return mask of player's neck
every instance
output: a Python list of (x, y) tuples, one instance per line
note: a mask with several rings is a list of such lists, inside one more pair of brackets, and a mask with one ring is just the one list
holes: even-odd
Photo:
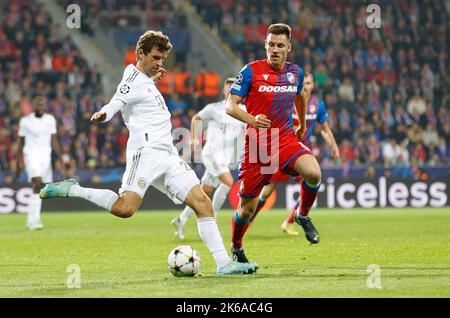
[(141, 64), (141, 61), (138, 61), (135, 67), (137, 67), (135, 68), (143, 74), (150, 78), (151, 78), (151, 75), (147, 74), (144, 70)]

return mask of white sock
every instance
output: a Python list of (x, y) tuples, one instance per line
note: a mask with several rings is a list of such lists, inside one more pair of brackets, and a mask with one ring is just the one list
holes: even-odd
[(226, 251), (216, 220), (212, 217), (207, 217), (198, 219), (197, 226), (200, 237), (210, 251), (218, 267), (221, 267), (229, 263), (231, 260), (229, 256)]
[(118, 195), (114, 192), (110, 190), (104, 189), (85, 188), (77, 185), (72, 185), (69, 190), (69, 197), (75, 197), (82, 198), (91, 202), (109, 211), (111, 211), (113, 205), (116, 201), (118, 199)]
[(215, 190), (212, 201), (213, 209), (216, 216), (218, 214), (217, 213), (222, 207), (226, 199), (231, 188), (228, 185), (221, 183), (217, 189)]
[(42, 201), (39, 197), (39, 194), (35, 193), (33, 193), (30, 198), (29, 205), (29, 207), (27, 219), (27, 223), (31, 223), (40, 222), (40, 213), (41, 209)]
[(183, 227), (185, 226), (189, 218), (195, 213), (193, 209), (186, 205), (186, 206), (182, 212), (179, 217), (180, 222)]

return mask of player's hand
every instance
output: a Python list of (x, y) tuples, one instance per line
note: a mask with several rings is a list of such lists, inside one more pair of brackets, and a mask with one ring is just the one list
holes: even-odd
[(302, 125), (298, 126), (295, 132), (296, 135), (299, 140), (302, 141), (303, 139), (303, 137), (306, 131), (306, 125)]
[(251, 125), (255, 128), (269, 128), (271, 123), (270, 119), (264, 114), (260, 114), (255, 116), (254, 121)]
[(167, 71), (164, 68), (160, 67), (159, 70), (152, 78), (154, 81), (158, 81), (165, 75)]
[(340, 154), (339, 149), (337, 146), (338, 145), (334, 145), (331, 149), (331, 157), (337, 160), (338, 159), (340, 158)]
[(106, 113), (104, 112), (95, 112), (92, 116), (90, 120), (90, 121), (95, 123), (99, 123), (103, 122), (106, 118)]

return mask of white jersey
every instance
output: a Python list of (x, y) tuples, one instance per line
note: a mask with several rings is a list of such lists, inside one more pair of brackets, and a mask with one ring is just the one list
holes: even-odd
[[(218, 102), (209, 104), (202, 109), (198, 114), (202, 120), (209, 120), (206, 136), (206, 143), (203, 150), (207, 152), (233, 153), (236, 146), (237, 139), (241, 137), (246, 124), (228, 115), (225, 110), (226, 104), (226, 99)], [(245, 110), (244, 104), (239, 106)]]
[(172, 128), (171, 121), (171, 115), (166, 105), (163, 97), (155, 85), (154, 80), (141, 72), (132, 64), (126, 67), (122, 80), (118, 86), (115, 94), (110, 101), (119, 100), (124, 103), (121, 109), (123, 119), (129, 131), (129, 137), (127, 145), (127, 152), (133, 152), (143, 146), (147, 146), (160, 149), (164, 149), (177, 154), (177, 151), (173, 144), (173, 140), (171, 132)]
[(46, 157), (50, 157), (52, 149), (51, 148), (51, 136), (57, 132), (56, 121), (53, 115), (49, 114), (44, 114), (39, 118), (35, 116), (34, 112), (20, 119), (18, 135), (25, 138), (25, 143), (23, 152), (26, 157), (42, 156)]

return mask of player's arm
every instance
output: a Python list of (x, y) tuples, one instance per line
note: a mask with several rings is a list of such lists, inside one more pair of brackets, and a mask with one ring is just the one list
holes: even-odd
[(234, 118), (250, 125), (255, 128), (269, 128), (271, 123), (267, 116), (263, 114), (261, 114), (254, 116), (248, 113), (242, 109), (239, 105), (243, 102), (244, 98), (238, 95), (230, 94), (227, 100), (226, 107), (226, 113)]
[(296, 134), (299, 140), (302, 140), (304, 135), (306, 131), (306, 112), (307, 98), (305, 93), (302, 89), (301, 93), (296, 96), (295, 101), (295, 105), (297, 112), (299, 121), (299, 125), (296, 130)]
[(101, 123), (109, 121), (124, 105), (125, 103), (124, 101), (117, 99), (112, 99), (107, 105), (103, 106), (101, 110), (93, 114), (90, 120), (95, 123)]
[(19, 177), (23, 169), (24, 164), (23, 163), (23, 150), (25, 143), (25, 137), (21, 136), (19, 136), (18, 149), (17, 158), (16, 177)]
[(199, 113), (197, 113), (192, 117), (191, 122), (190, 128), (191, 138), (191, 144), (194, 145), (200, 145), (200, 141), (197, 137), (201, 134), (201, 131), (199, 131), (200, 124), (202, 121), (202, 119)]
[(331, 149), (331, 157), (337, 159), (340, 157), (339, 149), (336, 142), (334, 135), (329, 126), (327, 122), (323, 123), (324, 124), (317, 123), (319, 129), (321, 133), (321, 134)]
[(57, 137), (57, 134), (52, 134), (51, 137), (51, 144), (52, 150), (59, 156), (57, 157), (61, 157), (62, 153), (61, 147)]

